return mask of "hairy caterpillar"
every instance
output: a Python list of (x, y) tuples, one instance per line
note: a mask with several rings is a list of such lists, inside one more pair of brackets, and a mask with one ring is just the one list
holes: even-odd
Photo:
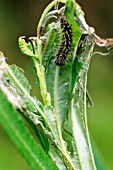
[(62, 41), (60, 47), (60, 48), (57, 53), (57, 57), (55, 61), (55, 64), (59, 66), (64, 66), (68, 55), (69, 54), (72, 42), (72, 31), (70, 26), (66, 20), (66, 17), (65, 16), (61, 16), (60, 21), (62, 32)]

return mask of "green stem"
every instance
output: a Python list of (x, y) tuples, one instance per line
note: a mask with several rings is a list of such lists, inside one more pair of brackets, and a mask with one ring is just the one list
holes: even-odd
[(50, 93), (47, 92), (46, 84), (45, 77), (45, 71), (44, 73), (45, 70), (43, 66), (44, 65), (39, 64), (35, 58), (33, 58), (34, 63), (36, 68), (38, 79), (39, 77), (40, 87), (41, 93), (43, 100), (46, 106), (47, 105), (51, 105), (51, 100)]
[[(55, 0), (49, 4), (44, 11), (39, 22), (37, 29), (37, 35), (41, 34), (40, 33), (41, 28), (45, 20), (47, 13), (55, 6), (56, 2), (56, 0)], [(66, 3), (66, 0), (57, 0), (62, 3)]]
[(35, 51), (39, 57), (40, 65), (42, 65), (42, 41), (38, 38), (37, 37), (37, 42), (38, 54), (37, 51)]

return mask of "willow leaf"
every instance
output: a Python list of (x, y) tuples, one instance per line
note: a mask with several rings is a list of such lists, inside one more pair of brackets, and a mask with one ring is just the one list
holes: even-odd
[[(53, 113), (53, 109), (51, 107), (47, 106), (46, 105), (43, 109), (43, 107), (39, 101), (38, 101), (36, 97), (33, 98), (33, 99), (38, 106), (40, 107), (43, 112), (44, 110), (44, 118), (48, 125), (48, 128), (51, 133), (52, 131), (53, 137), (53, 139), (56, 144), (60, 143), (59, 142), (58, 131), (57, 133), (55, 118)], [(33, 112), (37, 113), (38, 110), (37, 109), (33, 102), (30, 102), (32, 101), (28, 98), (26, 98), (27, 105), (30, 111)], [(50, 137), (48, 138), (52, 138), (51, 134), (45, 129), (42, 123), (40, 123), (41, 127), (39, 128), (43, 129), (44, 134), (48, 135)], [(55, 29), (51, 29), (53, 30), (50, 32), (50, 36), (52, 32), (53, 33)], [(46, 42), (47, 44), (45, 48), (48, 48), (48, 42)], [(44, 53), (47, 51), (44, 49), (43, 53)], [(40, 125), (37, 125), (37, 129), (39, 126)], [(46, 59), (45, 57), (44, 60)]]
[(63, 158), (57, 149), (58, 148), (56, 148), (52, 146), (50, 146), (49, 154), (51, 158), (53, 161), (53, 163), (54, 161), (59, 169), (60, 170), (67, 170), (66, 166), (65, 165), (64, 159)]
[(41, 145), (43, 149), (46, 153), (47, 155), (49, 151), (49, 142), (46, 136), (43, 135), (45, 134), (41, 134), (43, 133), (39, 131), (35, 125), (29, 118), (28, 116), (27, 118), (27, 116), (22, 113), (24, 112), (21, 112), (21, 111), (17, 109), (19, 113), (20, 115), (21, 113), (21, 115), (29, 125), (30, 129), (31, 132), (32, 130), (32, 133), (35, 138), (40, 145)]
[[(73, 59), (75, 56), (75, 51), (77, 47), (81, 34), (80, 28), (79, 27), (77, 23), (75, 22), (74, 17), (74, 11), (72, 10), (74, 6), (74, 4), (73, 3), (70, 7), (70, 10), (66, 9), (69, 7), (66, 7), (65, 13), (68, 23), (69, 23), (72, 30), (73, 37), (72, 38), (72, 45), (70, 51), (70, 53), (68, 57), (66, 65), (63, 67), (56, 66), (55, 63), (56, 55), (59, 49), (62, 39), (62, 32), (59, 24), (61, 24), (58, 21), (57, 26), (57, 30), (56, 35), (54, 33), (55, 38), (52, 46), (48, 48), (46, 54), (48, 54), (49, 61), (46, 73), (46, 80), (48, 92), (50, 93), (52, 101), (52, 104), (54, 107), (55, 114), (57, 117), (58, 124), (60, 125), (60, 128), (62, 128), (66, 118), (67, 117), (68, 103), (69, 96), (68, 95), (70, 78), (71, 76), (72, 63)], [(43, 58), (46, 57), (45, 55)], [(51, 54), (50, 52), (51, 50)]]
[(86, 108), (86, 92), (87, 74), (91, 57), (93, 51), (94, 45), (91, 39), (87, 36), (87, 38), (86, 36), (82, 45), (83, 45), (79, 52), (79, 47), (78, 49), (77, 56), (73, 64), (72, 81), (73, 81), (72, 86), (73, 90), (72, 90), (74, 95), (75, 94), (71, 102), (71, 107), (72, 125), (72, 129), (74, 137), (75, 144), (77, 153), (76, 154), (78, 155), (79, 161), (78, 165), (81, 170), (91, 170), (96, 169), (94, 160), (93, 156), (90, 142), (89, 137), (87, 121)]
[(53, 108), (50, 106), (45, 106), (44, 108), (44, 112), (47, 120), (51, 129), (52, 132), (54, 136), (54, 141), (53, 141), (57, 146), (59, 144), (60, 146), (60, 141), (57, 129), (56, 124), (55, 116), (54, 116), (53, 112)]
[[(57, 128), (59, 135), (62, 148), (66, 157), (69, 162), (69, 165), (66, 161), (66, 165), (67, 167), (71, 165), (74, 169), (73, 161), (72, 161), (69, 153), (65, 153), (67, 152), (66, 148), (66, 144), (63, 139), (62, 136), (62, 129), (64, 125), (64, 123), (67, 117), (68, 108), (69, 98), (70, 82), (72, 68), (72, 64), (73, 60), (75, 57), (75, 53), (81, 36), (81, 32), (79, 26), (74, 19), (74, 9), (73, 11), (74, 6), (74, 2), (73, 2), (70, 7), (71, 8), (68, 12), (67, 6), (64, 13), (70, 26), (70, 28), (72, 31), (72, 42), (69, 55), (68, 56), (67, 62), (64, 67), (57, 66), (55, 63), (56, 56), (60, 47), (63, 37), (63, 33), (61, 29), (60, 22), (56, 23), (58, 29), (56, 31), (56, 35), (54, 32), (53, 40), (54, 41), (51, 40), (52, 43), (50, 43), (51, 45), (50, 47), (45, 49), (46, 50), (44, 54), (43, 59), (48, 57), (46, 70), (45, 77), (46, 75), (46, 80), (47, 90), (50, 94), (51, 95), (52, 105), (54, 109), (54, 112), (56, 120)], [(66, 5), (68, 6), (69, 4), (67, 3)]]
[(71, 53), (72, 57), (73, 55), (73, 61), (75, 57), (76, 56), (76, 52), (80, 38), (81, 38), (82, 33), (80, 29), (80, 27), (76, 21), (75, 22), (74, 16), (75, 18), (76, 8), (74, 0), (68, 0), (66, 1), (65, 14), (66, 18), (70, 26), (71, 26), (73, 38), (71, 50), (72, 55)]
[[(3, 72), (0, 77), (0, 85), (2, 88), (2, 89), (4, 92), (8, 97), (13, 106), (22, 111), (24, 107), (24, 114), (36, 125), (38, 129), (40, 125), (41, 132), (42, 130), (45, 135), (49, 133), (49, 131), (44, 127), (45, 125), (43, 121), (44, 118), (47, 123), (43, 110), (43, 105), (39, 102), (37, 98), (35, 97), (30, 96), (30, 91), (31, 87), (28, 82), (25, 76), (24, 77), (24, 72), (19, 68), (16, 66), (8, 66), (5, 61), (6, 60), (2, 60), (4, 61), (4, 65), (5, 69), (3, 69)], [(48, 124), (47, 126), (50, 131)], [(0, 68), (1, 69), (0, 71), (2, 71), (2, 68)]]
[[(31, 86), (30, 86), (28, 81), (24, 74), (24, 71), (20, 68), (15, 65), (9, 66), (6, 64), (6, 69), (4, 73), (2, 78), (5, 80), (5, 84), (7, 87), (8, 88), (12, 91), (13, 95), (15, 95), (17, 97), (18, 95), (22, 97), (25, 101), (26, 99), (26, 104), (28, 104), (29, 111), (35, 112), (35, 113), (39, 112), (42, 116), (43, 114), (43, 105), (38, 101), (39, 100), (30, 96)], [(8, 82), (7, 80), (8, 78)]]
[[(24, 71), (20, 68), (15, 65), (11, 65), (10, 67), (9, 65), (9, 68), (18, 81), (22, 83), (21, 84), (25, 89), (29, 94), (31, 90), (31, 86), (28, 81), (24, 74)], [(9, 77), (7, 73), (6, 75), (3, 76), (7, 78), (8, 78), (9, 81), (8, 80), (7, 85), (9, 83), (9, 86), (15, 87), (15, 90), (16, 88), (19, 94), (20, 91), (17, 85), (14, 81), (14, 80), (10, 78), (10, 75)]]
[(37, 169), (42, 170), (46, 170), (53, 169), (57, 170), (58, 169), (55, 165), (47, 156), (43, 150), (35, 141), (28, 130), (26, 126), (21, 118), (13, 108), (11, 104), (7, 101), (7, 99), (0, 89), (0, 123), (12, 141), (16, 146), (20, 152), (24, 157), (29, 165), (30, 165), (32, 169), (37, 170)]
[(50, 60), (52, 55), (53, 55), (54, 52), (52, 52), (56, 50), (53, 50), (53, 48), (55, 41), (56, 34), (58, 31), (57, 30), (57, 26), (56, 28), (55, 24), (56, 23), (52, 24), (49, 25), (50, 29), (48, 31), (47, 39), (42, 53), (43, 63), (44, 67), (45, 65), (45, 70), (46, 70), (49, 63), (49, 59)]
[(32, 46), (32, 42), (31, 44), (30, 39), (28, 43), (26, 42), (24, 38), (26, 37), (20, 37), (18, 41), (19, 43), (19, 47), (22, 53), (26, 55), (32, 57), (37, 58), (39, 57), (35, 54), (34, 53), (34, 48), (35, 48), (33, 44)]

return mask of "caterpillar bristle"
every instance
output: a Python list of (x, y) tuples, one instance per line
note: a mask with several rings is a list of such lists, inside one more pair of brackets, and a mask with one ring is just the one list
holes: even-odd
[(62, 41), (59, 49), (57, 53), (57, 57), (55, 61), (55, 64), (59, 66), (64, 66), (66, 62), (66, 60), (69, 54), (72, 43), (72, 31), (70, 26), (67, 21), (65, 16), (61, 16), (60, 21), (62, 32)]

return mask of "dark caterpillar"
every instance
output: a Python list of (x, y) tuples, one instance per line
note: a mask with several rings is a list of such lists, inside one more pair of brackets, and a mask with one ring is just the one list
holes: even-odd
[(66, 17), (65, 16), (61, 16), (60, 20), (63, 37), (62, 35), (62, 42), (60, 46), (60, 49), (58, 50), (57, 57), (55, 61), (55, 64), (59, 66), (64, 66), (66, 61), (66, 59), (70, 51), (71, 46), (72, 42), (72, 31), (70, 26), (66, 20)]

